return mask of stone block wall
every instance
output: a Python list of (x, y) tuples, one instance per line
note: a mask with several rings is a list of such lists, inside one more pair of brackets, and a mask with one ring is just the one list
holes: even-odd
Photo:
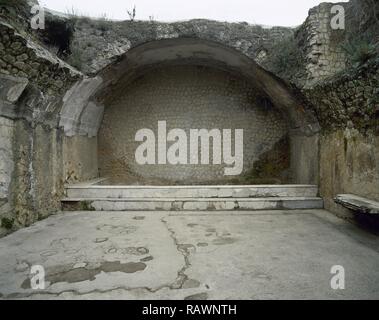
[[(179, 184), (262, 183), (288, 183), (289, 158), (288, 135), (287, 124), (282, 115), (271, 104), (258, 94), (258, 90), (251, 86), (247, 81), (222, 71), (206, 67), (186, 66), (160, 68), (140, 76), (137, 80), (124, 86), (122, 92), (115, 93), (112, 101), (106, 102), (104, 118), (99, 135), (99, 158), (100, 174), (105, 177), (111, 177), (116, 182), (127, 184), (137, 183), (146, 184)], [(244, 170), (241, 176), (224, 176), (224, 165), (138, 165), (135, 160), (135, 151), (141, 143), (134, 141), (137, 131), (144, 128), (151, 129), (157, 134), (158, 121), (167, 121), (167, 130), (178, 128), (185, 129), (189, 138), (189, 129), (233, 129), (244, 129)], [(258, 165), (261, 170), (253, 171)]]
[(270, 48), (274, 42), (293, 34), (293, 29), (286, 27), (273, 27), (267, 28), (257, 25), (252, 25), (245, 22), (237, 23), (232, 23), (199, 19), (169, 23), (154, 21), (123, 21), (93, 20), (83, 17), (75, 17), (75, 31), (72, 43), (73, 50), (67, 61), (87, 74), (94, 74), (115, 60), (130, 49), (147, 42), (167, 39), (188, 38), (208, 40), (218, 43), (222, 43), (226, 46), (234, 49), (253, 59), (258, 59), (265, 48)]
[[(303, 82), (303, 87), (311, 87), (316, 83), (325, 79), (341, 71), (345, 68), (345, 53), (341, 45), (345, 36), (345, 30), (333, 30), (331, 27), (331, 22), (333, 15), (330, 10), (334, 4), (330, 3), (322, 3), (310, 10), (308, 17), (301, 27), (297, 30), (295, 38), (305, 59), (305, 64), (306, 76)], [(343, 2), (338, 5), (346, 5)]]
[[(305, 22), (300, 26), (293, 29), (293, 36), (285, 33), (283, 40), (271, 41), (271, 46), (265, 45), (257, 61), (265, 68), (301, 88), (310, 88), (338, 74), (351, 64), (351, 55), (357, 55), (360, 50), (364, 50), (364, 42), (376, 43), (379, 38), (379, 3), (375, 0), (350, 0), (349, 2), (335, 3), (323, 3), (311, 9)], [(331, 22), (336, 13), (332, 12), (332, 8), (337, 5), (343, 7), (345, 15), (345, 28), (336, 30), (331, 27)]]
[(320, 157), (319, 161), (320, 179), (320, 191), (325, 201), (325, 208), (346, 217), (352, 217), (352, 213), (335, 204), (333, 199), (337, 194), (350, 193), (378, 201), (379, 196), (379, 82), (378, 61), (374, 59), (367, 67), (356, 70), (348, 70), (342, 75), (304, 91), (305, 95), (313, 105), (323, 130), (320, 139)]
[[(319, 182), (321, 195), (324, 199), (326, 209), (344, 217), (351, 218), (355, 217), (352, 212), (335, 203), (333, 199), (337, 194), (350, 193), (375, 200), (379, 200), (379, 156), (378, 152), (379, 130), (379, 51), (366, 61), (362, 60), (353, 67), (346, 64), (350, 58), (342, 47), (353, 41), (357, 44), (361, 43), (358, 39), (369, 39), (372, 44), (379, 41), (379, 2), (369, 0), (352, 0), (348, 3), (340, 3), (345, 7), (346, 20), (345, 30), (330, 30), (330, 9), (333, 4), (322, 4), (310, 11), (310, 15), (298, 33), (298, 37), (306, 39), (310, 35), (314, 35), (305, 47), (309, 53), (308, 76), (303, 92), (314, 109), (322, 129), (319, 142), (320, 153), (319, 160)], [(357, 45), (354, 50), (357, 54), (362, 48)]]
[[(19, 12), (17, 16), (13, 16), (7, 9), (1, 6), (0, 11), (0, 236), (17, 229), (31, 224), (40, 219), (60, 210), (60, 201), (63, 195), (65, 178), (64, 172), (63, 147), (65, 143), (63, 131), (59, 126), (59, 113), (63, 104), (62, 96), (75, 82), (82, 78), (82, 74), (67, 64), (52, 53), (40, 42), (35, 34), (28, 34), (28, 20)], [(80, 178), (83, 174), (76, 175)], [(97, 148), (94, 144), (95, 153)]]
[(378, 116), (379, 112), (379, 59), (373, 59), (366, 68), (348, 70), (344, 73), (320, 84), (315, 86), (311, 89), (303, 90), (304, 94), (312, 104), (322, 127), (326, 131), (334, 131), (339, 129), (354, 128), (365, 133), (370, 132), (378, 134), (379, 130)]
[(25, 36), (21, 35), (14, 27), (0, 20), (0, 73), (17, 77), (25, 78), (34, 83), (36, 87), (47, 94), (53, 95), (63, 93), (69, 86), (75, 78), (79, 79), (80, 73), (76, 71), (68, 65), (45, 49), (37, 42), (32, 41)]
[(347, 28), (350, 34), (354, 35), (354, 34), (358, 35), (362, 33), (369, 33), (373, 36), (379, 36), (379, 2), (375, 0), (350, 0), (347, 5), (347, 17), (348, 15), (347, 24)]

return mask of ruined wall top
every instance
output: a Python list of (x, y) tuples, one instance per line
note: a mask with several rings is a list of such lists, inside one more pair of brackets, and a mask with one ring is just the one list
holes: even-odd
[[(352, 35), (378, 35), (378, 1), (364, 0), (352, 0), (348, 3), (341, 3), (346, 11), (346, 28), (342, 30), (331, 30), (330, 23), (332, 16), (331, 8), (333, 4), (323, 3), (309, 11), (309, 15), (305, 22), (297, 28), (275, 27), (264, 27), (243, 22), (239, 23), (220, 22), (201, 19), (169, 23), (154, 21), (112, 21), (105, 19), (97, 19), (46, 12), (46, 30), (35, 31), (30, 28), (30, 6), (37, 1), (20, 1), (24, 6), (0, 6), (0, 13), (0, 74), (7, 78), (8, 87), (11, 77), (21, 78), (27, 82), (28, 102), (21, 104), (27, 108), (18, 108), (15, 116), (44, 121), (48, 119), (51, 124), (59, 126), (62, 119), (62, 106), (69, 101), (68, 96), (75, 88), (82, 88), (78, 83), (84, 79), (101, 77), (104, 69), (115, 65), (134, 49), (149, 43), (163, 40), (190, 39), (215, 43), (242, 55), (263, 68), (266, 74), (266, 84), (278, 81), (291, 90), (290, 82), (300, 88), (312, 88), (344, 71), (349, 62), (349, 58), (343, 46)], [(0, 107), (0, 115), (9, 115), (16, 110), (14, 101), (11, 105), (6, 100)], [(302, 107), (308, 103), (304, 100), (298, 105)], [(89, 128), (87, 132), (94, 132), (93, 128)], [(15, 79), (15, 87), (20, 82)], [(75, 125), (80, 129), (80, 123)]]

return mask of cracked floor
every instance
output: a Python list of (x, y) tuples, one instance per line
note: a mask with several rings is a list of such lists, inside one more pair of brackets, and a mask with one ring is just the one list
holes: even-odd
[[(0, 239), (0, 298), (7, 299), (216, 299), (379, 299), (379, 237), (363, 231), (323, 210), (290, 211), (177, 213), (171, 212), (85, 212), (61, 213)], [(32, 265), (44, 266), (46, 288), (42, 290), (31, 290), (30, 271)], [(332, 265), (342, 265), (345, 270), (345, 290), (333, 290), (330, 285)]]

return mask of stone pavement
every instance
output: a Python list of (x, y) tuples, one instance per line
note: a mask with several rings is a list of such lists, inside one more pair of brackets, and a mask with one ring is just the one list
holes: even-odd
[[(0, 297), (4, 299), (324, 299), (379, 299), (379, 237), (365, 232), (323, 210), (299, 210), (293, 211), (218, 212), (188, 212), (184, 213), (164, 212), (77, 212), (61, 213), (0, 239)], [(29, 277), (31, 265), (42, 265), (46, 272), (46, 290), (32, 290)], [(345, 290), (332, 290), (330, 284), (332, 265), (342, 265), (345, 269)]]

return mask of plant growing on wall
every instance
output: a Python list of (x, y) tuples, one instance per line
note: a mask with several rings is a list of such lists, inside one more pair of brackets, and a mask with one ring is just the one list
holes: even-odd
[(14, 14), (21, 12), (25, 14), (26, 13), (29, 11), (28, 6), (29, 8), (27, 1), (25, 0), (0, 0), (0, 9), (1, 7), (5, 8)]
[(23, 0), (0, 0), (0, 6), (11, 6), (18, 7), (27, 5), (27, 1)]
[(368, 33), (358, 36), (352, 36), (348, 38), (342, 46), (342, 47), (346, 54), (348, 64), (352, 67), (360, 67), (365, 64), (370, 60), (375, 57), (379, 55), (379, 39), (370, 33)]
[(135, 5), (131, 11), (127, 10), (127, 11), (130, 21), (134, 21), (136, 16), (136, 7)]
[(271, 49), (269, 50), (268, 55), (264, 62), (264, 67), (268, 69), (277, 75), (283, 78), (291, 81), (296, 82), (296, 79), (301, 77), (301, 73), (304, 65), (304, 61), (302, 53), (293, 35), (282, 39), (275, 43)]
[(82, 52), (77, 44), (76, 45), (74, 41), (74, 45), (72, 46), (71, 53), (67, 59), (66, 60), (67, 64), (68, 63), (79, 70), (81, 70), (83, 66), (83, 61)]
[(14, 219), (4, 218), (2, 218), (1, 221), (1, 227), (6, 228), (4, 229), (11, 230), (13, 227), (14, 223)]

